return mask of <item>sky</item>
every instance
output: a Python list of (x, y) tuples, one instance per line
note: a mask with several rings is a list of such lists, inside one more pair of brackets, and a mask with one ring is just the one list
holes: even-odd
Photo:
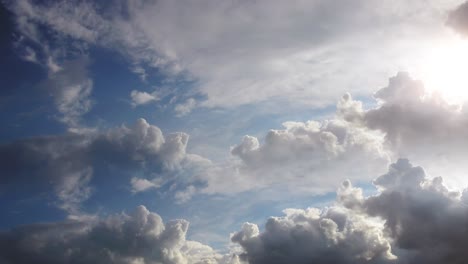
[(246, 264), (315, 263), (358, 264), (467, 263), (468, 223), (468, 112), (465, 107), (468, 97), (468, 3), (461, 0), (290, 0), (234, 0), (228, 1), (114, 0), (110, 1), (72, 0), (0, 0), (0, 210), (0, 264), (35, 263), (202, 264)]

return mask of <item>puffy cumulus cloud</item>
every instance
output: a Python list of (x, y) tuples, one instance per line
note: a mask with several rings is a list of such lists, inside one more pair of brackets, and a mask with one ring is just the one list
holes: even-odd
[[(38, 39), (40, 25), (49, 28), (62, 37), (117, 50), (130, 59), (132, 67), (145, 76), (148, 68), (157, 68), (170, 76), (187, 73), (198, 80), (197, 90), (208, 98), (199, 105), (214, 107), (234, 106), (274, 99), (284, 99), (285, 94), (296, 103), (323, 105), (331, 103), (342, 92), (335, 88), (350, 84), (348, 89), (362, 93), (366, 82), (378, 83), (381, 73), (393, 70), (380, 62), (388, 60), (397, 63), (401, 60), (415, 56), (415, 50), (411, 45), (416, 38), (422, 42), (447, 36), (442, 22), (447, 8), (452, 8), (457, 2), (432, 0), (429, 5), (426, 0), (405, 1), (385, 0), (378, 3), (362, 0), (348, 2), (319, 0), (309, 1), (246, 1), (222, 2), (209, 0), (182, 4), (176, 1), (115, 1), (111, 4), (98, 4), (87, 1), (37, 2), (29, 0), (7, 1), (10, 9), (15, 13), (19, 31), (30, 40)], [(314, 84), (322, 89), (303, 89)], [(426, 30), (430, 25), (431, 33)]]
[[(424, 170), (420, 167), (415, 167), (405, 159), (400, 159), (390, 167), (389, 172), (377, 178), (373, 183), (381, 190), (378, 195), (362, 199), (355, 195), (351, 198), (360, 203), (353, 203), (354, 210), (359, 210), (370, 216), (378, 217), (384, 220), (386, 233), (394, 242), (394, 253), (399, 255), (401, 259), (398, 263), (466, 263), (466, 252), (462, 246), (468, 241), (468, 234), (466, 230), (466, 224), (468, 220), (468, 212), (465, 192), (451, 191), (444, 186), (441, 177), (427, 178)], [(351, 192), (343, 196), (348, 196)]]
[(241, 245), (246, 252), (240, 256), (251, 264), (270, 263), (389, 263), (396, 257), (390, 252), (391, 248), (389, 240), (385, 238), (383, 231), (379, 226), (363, 217), (353, 214), (342, 208), (330, 208), (323, 211), (313, 208), (304, 210), (296, 209), (288, 209), (284, 211), (285, 217), (272, 217), (266, 222), (264, 231), (260, 233), (256, 224), (244, 223), (241, 231), (234, 234), (231, 239)]
[(84, 221), (70, 221), (22, 226), (0, 233), (0, 244), (2, 249), (0, 253), (0, 263), (124, 263), (128, 264), (147, 263), (186, 264), (205, 263), (235, 263), (230, 261), (231, 257), (218, 254), (210, 247), (195, 241), (185, 240), (189, 224), (186, 220), (174, 220), (164, 223), (161, 217), (157, 214), (149, 211), (143, 206), (139, 206), (129, 215), (124, 213), (101, 219), (96, 219)]
[[(122, 127), (111, 129), (106, 132), (69, 133), (55, 136), (39, 137), (17, 141), (0, 146), (0, 168), (2, 175), (0, 182), (6, 186), (10, 184), (27, 184), (31, 186), (43, 186), (52, 183), (60, 200), (60, 206), (73, 214), (78, 212), (80, 202), (87, 199), (92, 192), (89, 183), (95, 166), (109, 166), (117, 168), (123, 172), (133, 173), (137, 170), (142, 170), (150, 173), (159, 172), (166, 177), (170, 177), (171, 173), (191, 165), (197, 161), (193, 155), (186, 154), (186, 148), (188, 141), (188, 135), (184, 133), (173, 133), (164, 136), (159, 128), (148, 123), (143, 119), (139, 119), (133, 127)], [(130, 181), (135, 192), (158, 187), (165, 180), (157, 177), (153, 179), (134, 178)]]
[(365, 111), (349, 97), (344, 97), (340, 103), (339, 107), (344, 115), (345, 119), (352, 120), (356, 120), (361, 119), (364, 124), (370, 129), (379, 130), (385, 133), (386, 138), (395, 148), (411, 148), (429, 143), (434, 146), (441, 147), (452, 148), (454, 144), (467, 144), (465, 136), (468, 128), (468, 119), (461, 106), (450, 104), (444, 100), (441, 96), (436, 93), (430, 94), (426, 91), (422, 82), (413, 79), (406, 73), (401, 72), (390, 79), (388, 86), (377, 91), (374, 96), (380, 103), (376, 108)]
[(380, 132), (386, 137), (386, 147), (394, 153), (394, 157), (407, 157), (416, 162), (423, 165), (431, 174), (444, 175), (450, 180), (454, 179), (461, 180), (461, 174), (468, 169), (464, 164), (463, 160), (467, 152), (468, 140), (466, 136), (468, 132), (468, 116), (464, 106), (449, 103), (440, 95), (435, 92), (429, 93), (421, 81), (412, 79), (408, 73), (401, 72), (390, 79), (388, 86), (377, 91), (374, 95), (378, 102), (377, 106), (368, 110), (364, 110), (361, 102), (353, 100), (349, 95), (344, 96), (338, 105), (338, 112), (341, 117), (356, 125)]
[(445, 187), (441, 177), (429, 179), (421, 167), (414, 166), (406, 159), (400, 159), (389, 167), (389, 171), (373, 181), (379, 191), (376, 195), (364, 197), (361, 189), (353, 187), (349, 181), (345, 181), (338, 190), (336, 203), (332, 206), (321, 210), (313, 208), (305, 209), (286, 209), (283, 217), (272, 217), (266, 222), (264, 230), (260, 232), (257, 224), (245, 223), (240, 231), (232, 235), (232, 241), (240, 244), (245, 252), (239, 256), (252, 264), (257, 263), (401, 263), (405, 264), (422, 263), (465, 263), (467, 255), (464, 247), (468, 239), (467, 227), (468, 215), (466, 192), (454, 191)]
[[(214, 191), (218, 189), (226, 189), (232, 192), (254, 189), (271, 188), (288, 188), (296, 193), (305, 192), (323, 193), (335, 190), (336, 183), (347, 178), (362, 180), (368, 180), (376, 174), (383, 173), (389, 162), (388, 156), (382, 145), (384, 139), (377, 134), (370, 132), (366, 129), (357, 127), (342, 119), (337, 118), (319, 122), (315, 121), (301, 122), (287, 122), (283, 124), (284, 129), (268, 131), (261, 145), (257, 137), (245, 136), (240, 144), (233, 147), (231, 151), (232, 155), (237, 158), (231, 161), (230, 169), (235, 174), (209, 178), (206, 192)], [(223, 188), (223, 184), (230, 187)]]

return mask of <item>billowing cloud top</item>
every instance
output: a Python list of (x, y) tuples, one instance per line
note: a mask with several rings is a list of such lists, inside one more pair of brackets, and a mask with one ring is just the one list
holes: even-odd
[(463, 73), (468, 57), (468, 3), (457, 0), (310, 1), (212, 1), (183, 2), (163, 0), (65, 1), (0, 0), (0, 52), (4, 63), (0, 67), (0, 115), (2, 119), (0, 141), (0, 264), (40, 263), (221, 264), (311, 263), (364, 264), (467, 263), (468, 221), (467, 161), (468, 151), (468, 93), (458, 88), (468, 86), (468, 77), (450, 78), (452, 72)]

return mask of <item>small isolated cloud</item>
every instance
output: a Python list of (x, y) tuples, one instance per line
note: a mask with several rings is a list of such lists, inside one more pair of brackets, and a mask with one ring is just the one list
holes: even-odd
[(135, 90), (132, 90), (130, 95), (131, 97), (132, 102), (132, 106), (137, 107), (135, 106), (143, 105), (147, 104), (151, 102), (158, 101), (159, 99), (155, 92), (153, 93), (148, 93), (143, 91), (143, 92)]
[(23, 59), (30, 62), (35, 63), (39, 63), (38, 60), (36, 52), (32, 48), (27, 46), (24, 50), (24, 54), (22, 56)]
[(188, 114), (196, 107), (197, 103), (195, 99), (191, 98), (190, 98), (185, 101), (185, 102), (181, 104), (177, 104), (174, 109), (175, 113), (176, 111), (176, 116), (180, 117), (184, 116)]
[(226, 264), (230, 263), (235, 264), (229, 256), (221, 256), (210, 247), (196, 241), (185, 240), (189, 224), (186, 220), (174, 220), (164, 223), (162, 219), (158, 214), (151, 212), (144, 206), (139, 206), (129, 215), (124, 213), (100, 219), (81, 221), (70, 221), (42, 224), (28, 225), (0, 233), (0, 262), (5, 263), (121, 263), (156, 263), (179, 264), (213, 263)]
[(146, 179), (142, 178), (133, 177), (130, 182), (131, 184), (132, 192), (135, 193), (147, 191), (152, 189), (156, 189), (160, 188), (163, 182), (163, 178), (155, 178), (151, 180)]
[(131, 71), (139, 76), (142, 81), (145, 82), (147, 81), (148, 74), (145, 69), (140, 65), (135, 65), (129, 69), (131, 70)]

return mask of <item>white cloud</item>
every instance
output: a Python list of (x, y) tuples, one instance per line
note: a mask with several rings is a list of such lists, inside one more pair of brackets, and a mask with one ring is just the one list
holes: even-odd
[(284, 129), (270, 130), (265, 136), (262, 145), (256, 137), (245, 136), (240, 144), (233, 147), (231, 151), (234, 158), (216, 168), (212, 168), (199, 177), (207, 182), (203, 192), (210, 193), (233, 193), (251, 190), (275, 190), (280, 193), (296, 194), (305, 193), (321, 194), (332, 191), (336, 188), (336, 182), (348, 178), (360, 181), (365, 181), (384, 171), (389, 161), (389, 154), (383, 145), (383, 137), (377, 133), (356, 126), (342, 119), (338, 118), (323, 121), (293, 122), (284, 122)]
[(50, 67), (52, 69), (48, 79), (42, 85), (49, 91), (53, 98), (57, 109), (60, 114), (59, 120), (68, 125), (71, 129), (79, 127), (80, 120), (82, 116), (91, 110), (93, 103), (90, 98), (93, 88), (93, 82), (87, 75), (86, 67), (88, 63), (87, 58), (82, 58), (78, 60), (66, 62), (62, 67), (60, 67), (52, 63)]
[(450, 185), (455, 186), (460, 183), (468, 183), (464, 178), (465, 172), (468, 168), (463, 161), (467, 154), (468, 140), (466, 136), (468, 132), (468, 116), (464, 105), (457, 105), (448, 103), (438, 93), (429, 93), (424, 87), (422, 82), (411, 78), (408, 73), (399, 73), (391, 78), (388, 85), (375, 93), (375, 97), (379, 103), (376, 107), (366, 110), (362, 108), (362, 103), (355, 101), (348, 95), (341, 100), (338, 111), (343, 118), (351, 122), (356, 126), (360, 126), (383, 133), (386, 143), (386, 148), (392, 153), (393, 158), (406, 157), (424, 166), (431, 175), (445, 175)]
[(34, 63), (38, 63), (38, 60), (36, 52), (31, 48), (29, 47), (25, 47), (25, 53), (22, 58), (27, 61), (33, 62)]
[(184, 203), (190, 200), (195, 193), (196, 195), (197, 189), (193, 186), (188, 186), (188, 187), (181, 191), (176, 192), (175, 195), (176, 203), (180, 203), (178, 204)]
[(148, 81), (147, 80), (148, 74), (145, 69), (142, 66), (136, 65), (132, 67), (131, 66), (131, 71), (134, 73), (139, 75), (140, 79), (144, 82)]
[(135, 108), (135, 106), (144, 105), (154, 101), (158, 101), (159, 99), (155, 92), (150, 94), (150, 93), (138, 91), (136, 90), (132, 90), (130, 95), (132, 100), (132, 104)]
[[(430, 43), (433, 39), (450, 37), (450, 32), (444, 27), (445, 10), (452, 8), (461, 1), (411, 1), (382, 1), (378, 3), (361, 0), (350, 3), (318, 0), (310, 1), (227, 2), (207, 1), (187, 4), (170, 1), (143, 1), (121, 2), (108, 9), (85, 2), (63, 2), (44, 5), (23, 0), (9, 6), (17, 16), (20, 31), (31, 39), (35, 38), (36, 24), (44, 24), (64, 36), (118, 50), (139, 67), (154, 67), (169, 75), (184, 74), (197, 81), (196, 91), (206, 95), (208, 99), (198, 105), (213, 107), (228, 107), (268, 100), (323, 106), (332, 103), (342, 92), (341, 87), (360, 95), (365, 93), (391, 71), (410, 66), (406, 62), (421, 55), (422, 48), (415, 49), (413, 42)], [(138, 74), (146, 75), (138, 68)]]
[(130, 182), (131, 184), (133, 194), (134, 193), (142, 192), (147, 191), (151, 189), (156, 189), (160, 188), (163, 182), (163, 178), (155, 178), (151, 180), (152, 181), (142, 178), (133, 177)]
[(176, 113), (176, 116), (181, 117), (186, 115), (190, 113), (196, 106), (197, 102), (193, 98), (189, 98), (182, 104), (177, 104), (174, 109)]

